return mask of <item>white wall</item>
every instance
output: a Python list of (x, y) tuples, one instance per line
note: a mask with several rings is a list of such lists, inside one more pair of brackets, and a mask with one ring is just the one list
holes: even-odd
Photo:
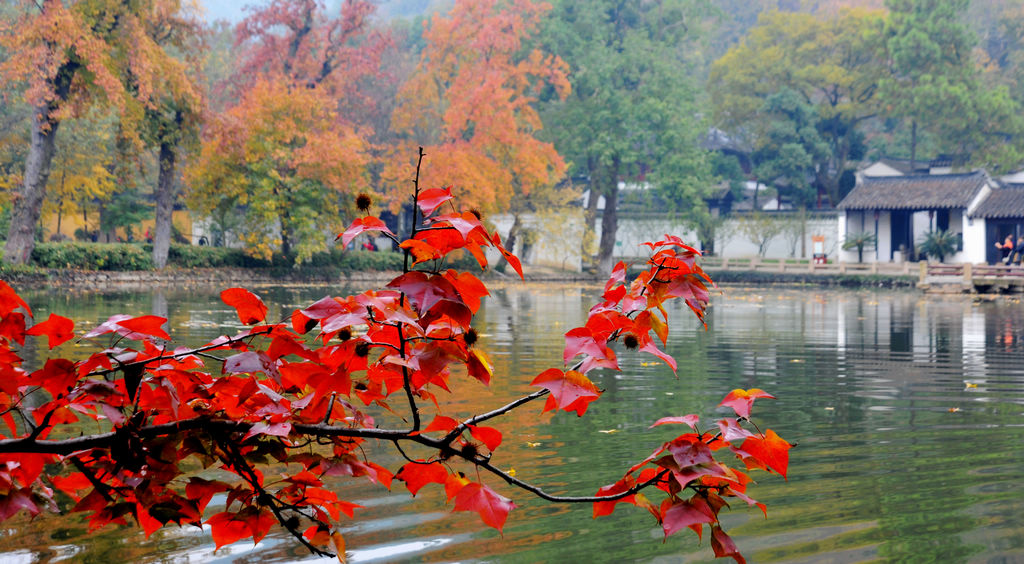
[(986, 262), (987, 253), (986, 230), (986, 223), (984, 219), (980, 218), (967, 220), (963, 230), (964, 238), (964, 249), (962, 253), (958, 253), (957, 262), (977, 264)]
[(877, 243), (874, 248), (866, 248), (863, 252), (863, 259), (864, 263), (883, 262), (888, 262), (891, 256), (891, 214), (887, 211), (879, 212), (876, 230), (876, 222), (873, 211), (852, 210), (840, 212), (839, 218), (837, 222), (837, 252), (838, 262), (847, 262), (856, 263), (858, 259), (857, 249), (841, 250), (841, 243), (846, 240), (847, 234), (866, 232), (875, 234)]
[[(581, 242), (584, 223), (583, 211), (580, 207), (556, 212), (525, 215), (522, 219), (523, 232), (515, 243), (515, 249), (508, 249), (518, 256), (524, 264), (541, 265), (577, 272), (582, 271), (582, 257)], [(515, 218), (510, 214), (488, 215), (488, 219), (504, 240), (513, 224)], [(488, 253), (488, 261), (496, 265), (500, 255), (496, 253)], [(527, 253), (522, 253), (528, 245)]]
[[(784, 224), (784, 233), (775, 237), (769, 242), (765, 256), (769, 258), (801, 258), (801, 238), (804, 244), (805, 258), (810, 258), (813, 252), (811, 236), (820, 235), (825, 236), (825, 251), (831, 261), (839, 249), (838, 238), (838, 221), (835, 215), (815, 215), (808, 218), (801, 237), (798, 213), (768, 213), (771, 219)], [(665, 234), (676, 235), (695, 247), (700, 247), (696, 232), (677, 219), (653, 216), (644, 218), (620, 218), (616, 241), (615, 257), (636, 258), (647, 256), (650, 248), (640, 245), (644, 242), (660, 240)], [(733, 258), (758, 256), (758, 245), (740, 232), (740, 226), (743, 221), (742, 216), (732, 216), (716, 229), (715, 248), (717, 256)]]

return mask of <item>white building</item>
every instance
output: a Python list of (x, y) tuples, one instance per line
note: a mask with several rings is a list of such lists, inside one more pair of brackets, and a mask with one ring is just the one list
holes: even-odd
[[(865, 262), (898, 262), (916, 257), (914, 251), (916, 245), (928, 231), (945, 230), (960, 235), (961, 244), (957, 253), (946, 259), (950, 262), (969, 263), (996, 262), (999, 253), (994, 244), (1009, 234), (1015, 236), (1024, 234), (1024, 190), (1001, 185), (981, 170), (967, 173), (918, 174), (904, 175), (894, 168), (875, 164), (858, 175), (857, 185), (837, 207), (840, 211), (838, 240), (843, 241), (850, 234), (865, 232), (874, 234), (877, 242), (875, 248), (864, 252)], [(857, 262), (857, 250), (840, 251), (840, 261)]]

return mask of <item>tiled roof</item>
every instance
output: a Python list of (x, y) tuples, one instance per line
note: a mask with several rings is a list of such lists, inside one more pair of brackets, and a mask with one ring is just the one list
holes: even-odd
[(921, 175), (882, 177), (863, 177), (857, 185), (838, 205), (838, 209), (857, 210), (916, 210), (966, 208), (987, 182), (987, 176), (981, 170), (969, 173), (937, 175)]
[(972, 213), (970, 217), (987, 218), (1019, 218), (1024, 217), (1024, 186), (1017, 184), (1011, 184), (992, 191), (988, 196)]

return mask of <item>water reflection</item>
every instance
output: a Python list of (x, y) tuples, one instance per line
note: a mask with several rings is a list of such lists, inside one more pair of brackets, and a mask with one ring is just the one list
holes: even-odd
[[(789, 483), (761, 474), (752, 495), (769, 505), (768, 519), (737, 506), (723, 520), (751, 562), (967, 561), (972, 562), (1024, 561), (1024, 326), (1024, 306), (1012, 298), (989, 301), (957, 296), (929, 297), (913, 292), (865, 292), (731, 288), (714, 298), (706, 333), (681, 306), (669, 310), (677, 324), (668, 347), (679, 363), (678, 378), (652, 356), (623, 350), (619, 358), (626, 372), (594, 376), (606, 393), (582, 419), (568, 414), (539, 416), (540, 406), (530, 406), (495, 423), (509, 432), (494, 461), (554, 493), (588, 494), (619, 477), (624, 469), (670, 437), (671, 429), (646, 429), (658, 417), (696, 413), (707, 419), (722, 413), (713, 408), (729, 389), (759, 387), (778, 395), (777, 402), (759, 402), (754, 417), (800, 445), (792, 451)], [(352, 561), (473, 561), (530, 562), (568, 560), (667, 562), (711, 560), (711, 550), (688, 532), (661, 543), (661, 530), (643, 511), (620, 507), (612, 517), (593, 521), (589, 507), (553, 506), (503, 488), (519, 505), (500, 536), (469, 513), (451, 514), (442, 492), (426, 489), (413, 501), (396, 482), (393, 492), (361, 482), (337, 482), (341, 497), (364, 506), (358, 520), (343, 526)], [(527, 391), (532, 376), (560, 361), (564, 331), (582, 323), (596, 288), (553, 285), (497, 288), (485, 302), (476, 326), (495, 366), (495, 383), (487, 389), (468, 379), (455, 379), (461, 390), (449, 415), (462, 416), (492, 408)], [(0, 534), (0, 560), (23, 562), (89, 561), (176, 562), (291, 562), (311, 558), (285, 536), (272, 534), (255, 547), (243, 543), (214, 552), (207, 534), (197, 529), (167, 529), (146, 540), (134, 529), (105, 529), (90, 536), (78, 515), (20, 521)], [(29, 294), (29, 300), (41, 320), (51, 311), (74, 317), (82, 329), (96, 325), (114, 313), (158, 313), (169, 318), (170, 333), (181, 342), (197, 344), (240, 327), (233, 311), (217, 302), (216, 293), (162, 291), (148, 294)], [(339, 289), (269, 288), (258, 291), (278, 317)], [(381, 444), (379, 452), (394, 469), (402, 460)], [(47, 350), (29, 349), (32, 363), (45, 361)]]

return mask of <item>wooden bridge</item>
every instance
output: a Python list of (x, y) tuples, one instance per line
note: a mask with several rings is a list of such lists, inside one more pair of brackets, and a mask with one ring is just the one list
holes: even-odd
[(927, 291), (938, 292), (954, 291), (977, 293), (1017, 293), (1024, 292), (1024, 267), (1018, 266), (978, 264), (928, 264), (921, 261), (918, 287)]
[(757, 257), (739, 258), (704, 257), (701, 262), (702, 267), (709, 270), (739, 270), (759, 272), (794, 273), (809, 273), (817, 275), (867, 275), (918, 276), (917, 288), (932, 292), (1009, 293), (1024, 292), (1024, 267), (1018, 266), (974, 264), (952, 264), (920, 262), (886, 263), (821, 263), (798, 259), (765, 259)]

